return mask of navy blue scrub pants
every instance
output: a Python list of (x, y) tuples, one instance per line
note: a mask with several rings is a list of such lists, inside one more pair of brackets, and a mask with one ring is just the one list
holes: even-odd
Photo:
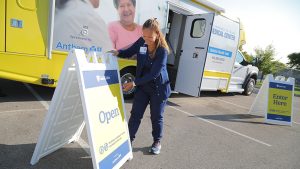
[(130, 138), (132, 142), (135, 138), (135, 136), (139, 127), (144, 114), (146, 108), (149, 102), (150, 102), (150, 111), (152, 126), (152, 131), (153, 141), (157, 141), (161, 139), (163, 134), (163, 117), (164, 109), (166, 104), (166, 100), (162, 100), (159, 96), (157, 91), (155, 90), (147, 90), (147, 87), (143, 88), (144, 87), (140, 88), (136, 91), (134, 99), (128, 126), (129, 128)]

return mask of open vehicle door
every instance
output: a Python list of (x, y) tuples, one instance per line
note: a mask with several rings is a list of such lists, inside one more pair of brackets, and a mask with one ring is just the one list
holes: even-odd
[(178, 73), (176, 79), (175, 90), (182, 93), (189, 95), (198, 97), (200, 94), (201, 82), (203, 74), (205, 62), (207, 54), (207, 49), (210, 37), (212, 24), (214, 16), (214, 14), (202, 14), (200, 15), (187, 16), (186, 24), (185, 28), (182, 49), (182, 54), (179, 61)]

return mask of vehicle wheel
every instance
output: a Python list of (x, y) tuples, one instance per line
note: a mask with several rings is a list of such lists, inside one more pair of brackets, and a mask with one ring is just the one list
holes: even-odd
[[(122, 86), (124, 83), (127, 83), (135, 80), (136, 72), (134, 68), (132, 67), (127, 67), (129, 68), (125, 68), (120, 71), (121, 82)], [(133, 98), (135, 90), (135, 86), (134, 88), (126, 92), (123, 91), (123, 95), (124, 99), (126, 99)]]
[(255, 80), (252, 78), (250, 78), (244, 90), (243, 94), (247, 96), (251, 95), (253, 93), (255, 85)]

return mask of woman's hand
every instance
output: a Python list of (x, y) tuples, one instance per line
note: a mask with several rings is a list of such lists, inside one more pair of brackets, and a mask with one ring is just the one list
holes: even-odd
[(120, 53), (116, 50), (110, 50), (112, 51), (108, 51), (108, 52), (113, 54), (114, 56), (118, 56), (119, 54)]
[(127, 91), (131, 90), (134, 86), (133, 87), (133, 82), (128, 82), (130, 83), (124, 83), (123, 86), (123, 91), (127, 92)]

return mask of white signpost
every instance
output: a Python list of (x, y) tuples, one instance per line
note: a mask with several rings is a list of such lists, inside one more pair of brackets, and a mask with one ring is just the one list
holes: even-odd
[(125, 114), (124, 104), (120, 82), (120, 75), (119, 75), (117, 58), (108, 54), (98, 57), (94, 54), (87, 57), (83, 50), (76, 49), (70, 52), (63, 69), (48, 112), (31, 161), (32, 165), (36, 164), (41, 158), (57, 150), (67, 144), (75, 142), (79, 139), (85, 124), (87, 130), (90, 149), (94, 169), (101, 169), (120, 168), (128, 159), (132, 159), (132, 150), (129, 137), (127, 122)]
[(272, 75), (267, 75), (250, 109), (249, 113), (255, 115), (264, 116), (267, 123), (277, 124), (284, 125), (292, 125), (293, 106), (294, 88), (295, 78), (289, 78), (285, 81), (285, 77), (279, 76), (274, 79)]

